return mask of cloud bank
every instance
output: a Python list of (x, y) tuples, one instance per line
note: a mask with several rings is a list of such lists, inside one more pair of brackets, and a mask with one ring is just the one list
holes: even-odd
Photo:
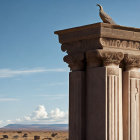
[(67, 124), (68, 122), (68, 111), (65, 111), (67, 112), (60, 110), (62, 109), (57, 108), (53, 110), (52, 110), (48, 113), (46, 110), (45, 106), (43, 105), (39, 105), (36, 109), (36, 110), (32, 112), (32, 113), (21, 118), (17, 118), (16, 120), (1, 120), (0, 122), (0, 126), (4, 126), (8, 124)]

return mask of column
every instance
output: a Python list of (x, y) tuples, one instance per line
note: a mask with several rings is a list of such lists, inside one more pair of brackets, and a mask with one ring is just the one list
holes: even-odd
[(69, 64), (71, 71), (69, 75), (69, 140), (85, 140), (85, 129), (86, 131), (85, 123), (86, 115), (85, 111), (86, 107), (85, 100), (86, 102), (85, 84), (86, 86), (85, 71), (84, 54), (78, 53), (80, 54), (72, 55), (68, 55), (64, 57), (64, 61)]
[(123, 54), (120, 52), (115, 52), (100, 50), (96, 51), (88, 51), (86, 55), (87, 57), (87, 101), (86, 99), (87, 105), (87, 110), (86, 114), (87, 114), (86, 122), (87, 126), (86, 135), (86, 140), (103, 140), (101, 139), (108, 140), (122, 140), (122, 87), (122, 70), (123, 69), (119, 68), (120, 63), (123, 58)]
[(125, 66), (125, 70), (123, 73), (123, 117), (124, 135), (124, 140), (140, 140), (140, 73), (138, 68), (140, 68), (140, 56), (134, 55), (126, 54), (124, 58)]

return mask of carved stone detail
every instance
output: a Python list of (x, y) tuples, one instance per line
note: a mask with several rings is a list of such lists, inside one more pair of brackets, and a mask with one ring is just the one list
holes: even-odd
[(119, 76), (119, 70), (117, 68), (113, 68), (111, 67), (107, 69), (107, 73), (108, 75), (112, 75)]
[(136, 78), (140, 79), (140, 72), (138, 71), (131, 71), (130, 74), (130, 78)]
[(104, 66), (108, 66), (113, 65), (119, 66), (121, 61), (122, 61), (122, 60), (124, 56), (122, 52), (118, 52), (104, 51), (100, 51), (100, 55), (103, 61)]
[(140, 56), (139, 55), (125, 54), (124, 59), (125, 69), (128, 70), (135, 68), (140, 68)]
[(94, 51), (88, 51), (86, 55), (87, 59), (87, 66), (90, 67), (95, 67), (103, 65), (104, 66), (113, 66), (111, 65), (118, 66), (119, 68), (120, 63), (122, 60), (124, 56), (123, 53), (119, 52), (106, 51), (102, 50), (98, 50)]
[(100, 42), (101, 46), (106, 47), (118, 48), (123, 49), (140, 50), (140, 42), (136, 41), (124, 40), (113, 39), (107, 38), (100, 38)]
[(81, 71), (79, 70), (84, 70), (85, 65), (84, 60), (84, 54), (80, 53), (79, 54), (71, 55), (67, 55), (63, 58), (64, 62), (68, 63), (68, 65), (72, 71), (79, 71), (77, 70)]

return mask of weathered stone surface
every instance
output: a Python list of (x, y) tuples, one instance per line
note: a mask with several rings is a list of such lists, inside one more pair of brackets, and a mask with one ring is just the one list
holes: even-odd
[(87, 70), (87, 120), (87, 129), (86, 133), (87, 135), (86, 140), (101, 139), (103, 138), (107, 140), (111, 138), (111, 139), (115, 140), (122, 140), (122, 93), (121, 89), (122, 79), (121, 70), (120, 68), (104, 67), (95, 67), (97, 68), (92, 68)]
[[(62, 45), (61, 47), (62, 51), (67, 52), (68, 56), (66, 58), (73, 58), (71, 57), (78, 58), (80, 53), (81, 56), (80, 57), (81, 59), (82, 53), (84, 57), (86, 52), (93, 50), (104, 50), (105, 52), (109, 51), (105, 54), (109, 54), (109, 52), (113, 51), (113, 52), (117, 52), (125, 54), (139, 55), (140, 53), (140, 29), (130, 27), (126, 27), (117, 25), (112, 25), (104, 23), (95, 23), (97, 24), (93, 24), (79, 27), (63, 30), (55, 32), (55, 34), (58, 34), (59, 36), (59, 40)], [(87, 62), (83, 60), (82, 62), (78, 61), (82, 64), (79, 64), (81, 68), (76, 68), (76, 70), (81, 69), (79, 70), (84, 69), (86, 64), (83, 63)], [(75, 71), (75, 66), (71, 63), (70, 65), (68, 60), (67, 62), (69, 65), (69, 67), (73, 66)], [(114, 61), (114, 59), (111, 60)], [(65, 57), (64, 60), (65, 61)]]
[(69, 139), (72, 140), (85, 140), (86, 122), (86, 91), (85, 93), (86, 85), (86, 81), (85, 72), (81, 71), (73, 71), (75, 72), (70, 72), (69, 79), (69, 115)]
[(140, 138), (140, 72), (136, 71), (128, 70), (123, 72), (123, 118), (124, 122), (123, 124), (124, 140), (139, 140)]
[(138, 68), (136, 69), (140, 68), (140, 55), (139, 55), (125, 54), (124, 58), (125, 68), (127, 70), (134, 69)]
[(71, 70), (76, 71), (80, 70), (84, 70), (85, 66), (84, 58), (84, 54), (80, 53), (79, 54), (73, 55), (66, 55), (63, 60), (64, 60), (64, 62), (68, 63)]
[[(59, 42), (65, 46), (70, 45), (68, 46), (72, 46), (74, 45), (75, 47), (70, 47), (62, 50), (67, 50), (69, 51), (73, 48), (78, 51), (81, 49), (81, 46), (83, 51), (96, 49), (99, 48), (104, 48), (104, 49), (108, 48), (113, 49), (111, 48), (118, 50), (119, 48), (119, 51), (122, 50), (127, 53), (127, 52), (131, 51), (131, 53), (134, 52), (140, 51), (140, 29), (129, 27), (122, 26), (118, 25), (114, 25), (103, 23), (95, 23), (97, 24), (93, 24), (79, 27), (63, 30), (57, 31), (54, 33), (59, 35)], [(88, 44), (89, 44), (88, 40), (89, 41), (95, 46), (91, 45), (90, 48)], [(84, 42), (88, 42), (88, 43), (84, 45)], [(93, 43), (92, 41), (93, 39)]]
[(92, 67), (103, 66), (117, 66), (119, 67), (121, 61), (123, 60), (124, 56), (122, 52), (108, 51), (103, 51), (105, 50), (97, 49), (99, 50), (91, 51), (87, 51), (86, 56), (87, 62), (87, 66), (88, 68)]
[[(69, 112), (70, 124), (69, 123), (70, 140), (102, 140), (100, 139), (109, 140), (140, 140), (140, 114), (139, 112), (140, 108), (140, 104), (139, 102), (140, 98), (139, 94), (140, 88), (140, 73), (137, 71), (140, 67), (140, 29), (130, 27), (126, 27), (117, 25), (113, 25), (104, 23), (98, 23), (79, 27), (58, 31), (54, 33), (59, 35), (59, 41), (62, 45), (61, 47), (62, 51), (66, 52), (67, 54), (64, 58), (64, 60), (69, 66), (71, 70), (70, 77), (70, 100), (69, 104), (70, 108)], [(122, 100), (122, 94), (123, 96), (123, 103)], [(123, 109), (123, 116), (122, 113), (122, 107)]]

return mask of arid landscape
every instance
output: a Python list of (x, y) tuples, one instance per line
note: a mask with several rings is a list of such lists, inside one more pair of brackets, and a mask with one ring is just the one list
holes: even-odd
[(26, 130), (22, 131), (11, 131), (1, 130), (0, 133), (0, 140), (68, 140), (68, 131), (24, 131)]

